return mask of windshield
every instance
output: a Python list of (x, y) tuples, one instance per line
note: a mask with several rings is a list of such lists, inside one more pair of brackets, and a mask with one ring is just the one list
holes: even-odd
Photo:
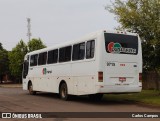
[(105, 42), (106, 50), (108, 53), (119, 54), (132, 54), (136, 55), (138, 52), (138, 38), (139, 37), (130, 35), (116, 34), (110, 33), (106, 33), (104, 34), (105, 38)]

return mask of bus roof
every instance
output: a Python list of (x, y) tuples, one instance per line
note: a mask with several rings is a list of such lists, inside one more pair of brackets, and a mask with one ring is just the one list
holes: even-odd
[(39, 53), (48, 51), (59, 48), (60, 47), (62, 47), (65, 46), (63, 47), (67, 46), (77, 43), (83, 42), (84, 40), (88, 41), (86, 40), (94, 39), (99, 35), (103, 33), (111, 33), (120, 34), (124, 34), (129, 35), (136, 36), (139, 34), (133, 33), (122, 31), (117, 31), (113, 30), (115, 31), (105, 30), (98, 30), (100, 31), (93, 32), (89, 34), (87, 34), (87, 35), (80, 38), (80, 39), (69, 41), (62, 43), (58, 44), (45, 48), (34, 51), (31, 52), (26, 54), (27, 55), (31, 55)]

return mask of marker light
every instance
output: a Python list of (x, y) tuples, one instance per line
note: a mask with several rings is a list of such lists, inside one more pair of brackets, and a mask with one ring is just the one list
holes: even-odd
[(103, 72), (98, 72), (98, 82), (103, 82)]
[(139, 82), (142, 82), (142, 73), (139, 73)]

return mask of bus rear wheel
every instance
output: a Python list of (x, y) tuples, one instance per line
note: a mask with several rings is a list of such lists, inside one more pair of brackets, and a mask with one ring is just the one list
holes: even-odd
[(62, 83), (60, 86), (59, 93), (61, 99), (64, 100), (68, 100), (69, 95), (68, 94), (68, 89), (66, 83)]
[(35, 95), (36, 93), (36, 91), (33, 91), (33, 86), (31, 82), (30, 82), (28, 86), (28, 90), (30, 95)]

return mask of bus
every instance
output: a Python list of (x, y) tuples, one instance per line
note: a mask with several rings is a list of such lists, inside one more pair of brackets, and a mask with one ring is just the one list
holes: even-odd
[(142, 91), (142, 55), (141, 42), (140, 38), (138, 34), (120, 31), (112, 31), (102, 30), (87, 35), (79, 39), (72, 41), (49, 47), (31, 52), (25, 55), (24, 59), (23, 70), (22, 79), (23, 77), (23, 89), (28, 90), (30, 94), (36, 94), (36, 92), (43, 92), (58, 93), (61, 99), (66, 100), (72, 95), (87, 95), (94, 100), (102, 98), (103, 94), (112, 93), (134, 93)]

